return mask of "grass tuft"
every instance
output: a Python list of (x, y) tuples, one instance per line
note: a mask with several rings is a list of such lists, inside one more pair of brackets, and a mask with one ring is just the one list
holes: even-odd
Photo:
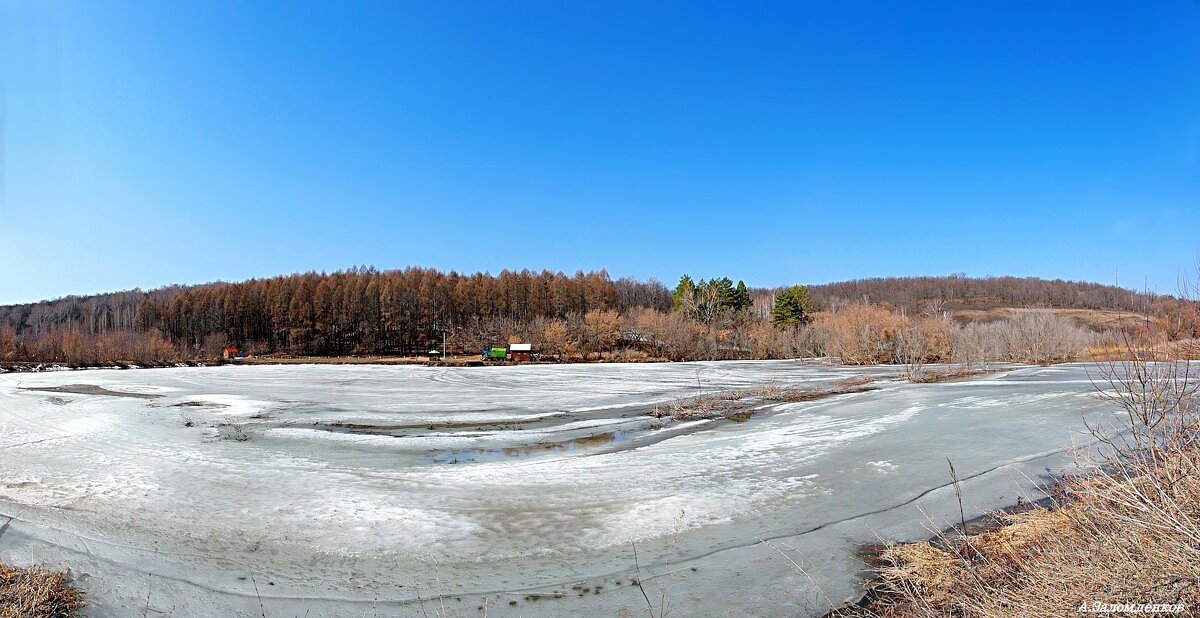
[(68, 575), (64, 572), (49, 571), (41, 565), (23, 568), (0, 565), (0, 618), (67, 618), (76, 616), (84, 604), (79, 590), (69, 583)]

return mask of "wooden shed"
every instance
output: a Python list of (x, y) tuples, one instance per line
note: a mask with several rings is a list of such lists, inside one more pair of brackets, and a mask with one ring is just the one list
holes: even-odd
[(514, 343), (509, 346), (510, 358), (514, 361), (529, 361), (532, 357), (532, 345), (529, 343)]

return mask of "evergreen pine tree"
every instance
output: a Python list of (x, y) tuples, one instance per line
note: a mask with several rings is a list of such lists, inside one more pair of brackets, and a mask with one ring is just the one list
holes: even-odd
[(718, 300), (719, 309), (731, 309), (736, 307), (736, 292), (734, 288), (732, 280), (727, 277), (712, 280), (710, 284), (717, 290), (715, 295)]
[(778, 328), (807, 324), (811, 319), (808, 314), (810, 303), (807, 286), (796, 285), (785, 289), (776, 294), (774, 307), (771, 313), (771, 323)]
[(747, 288), (742, 280), (739, 280), (735, 290), (733, 309), (737, 311), (749, 308), (753, 302), (750, 296)]

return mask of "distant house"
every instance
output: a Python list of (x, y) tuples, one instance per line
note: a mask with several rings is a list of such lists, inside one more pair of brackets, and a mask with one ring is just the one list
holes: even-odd
[(514, 343), (509, 345), (509, 353), (512, 360), (517, 361), (527, 361), (531, 360), (532, 352), (532, 345), (529, 343)]
[(231, 346), (224, 348), (223, 353), (223, 358), (227, 360), (240, 357), (240, 350), (236, 347)]

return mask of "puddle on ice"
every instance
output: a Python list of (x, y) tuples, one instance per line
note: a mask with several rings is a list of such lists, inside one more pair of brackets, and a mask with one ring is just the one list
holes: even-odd
[(110, 390), (99, 386), (86, 384), (69, 384), (67, 385), (48, 387), (22, 387), (23, 390), (34, 391), (62, 393), (84, 395), (95, 395), (144, 399), (157, 399), (163, 395)]
[(600, 433), (566, 440), (550, 441), (510, 447), (465, 449), (439, 452), (427, 458), (424, 462), (436, 464), (452, 464), (475, 463), (550, 454), (575, 454), (587, 452), (601, 446), (606, 446), (630, 440), (640, 436), (646, 435), (644, 431), (627, 430)]

